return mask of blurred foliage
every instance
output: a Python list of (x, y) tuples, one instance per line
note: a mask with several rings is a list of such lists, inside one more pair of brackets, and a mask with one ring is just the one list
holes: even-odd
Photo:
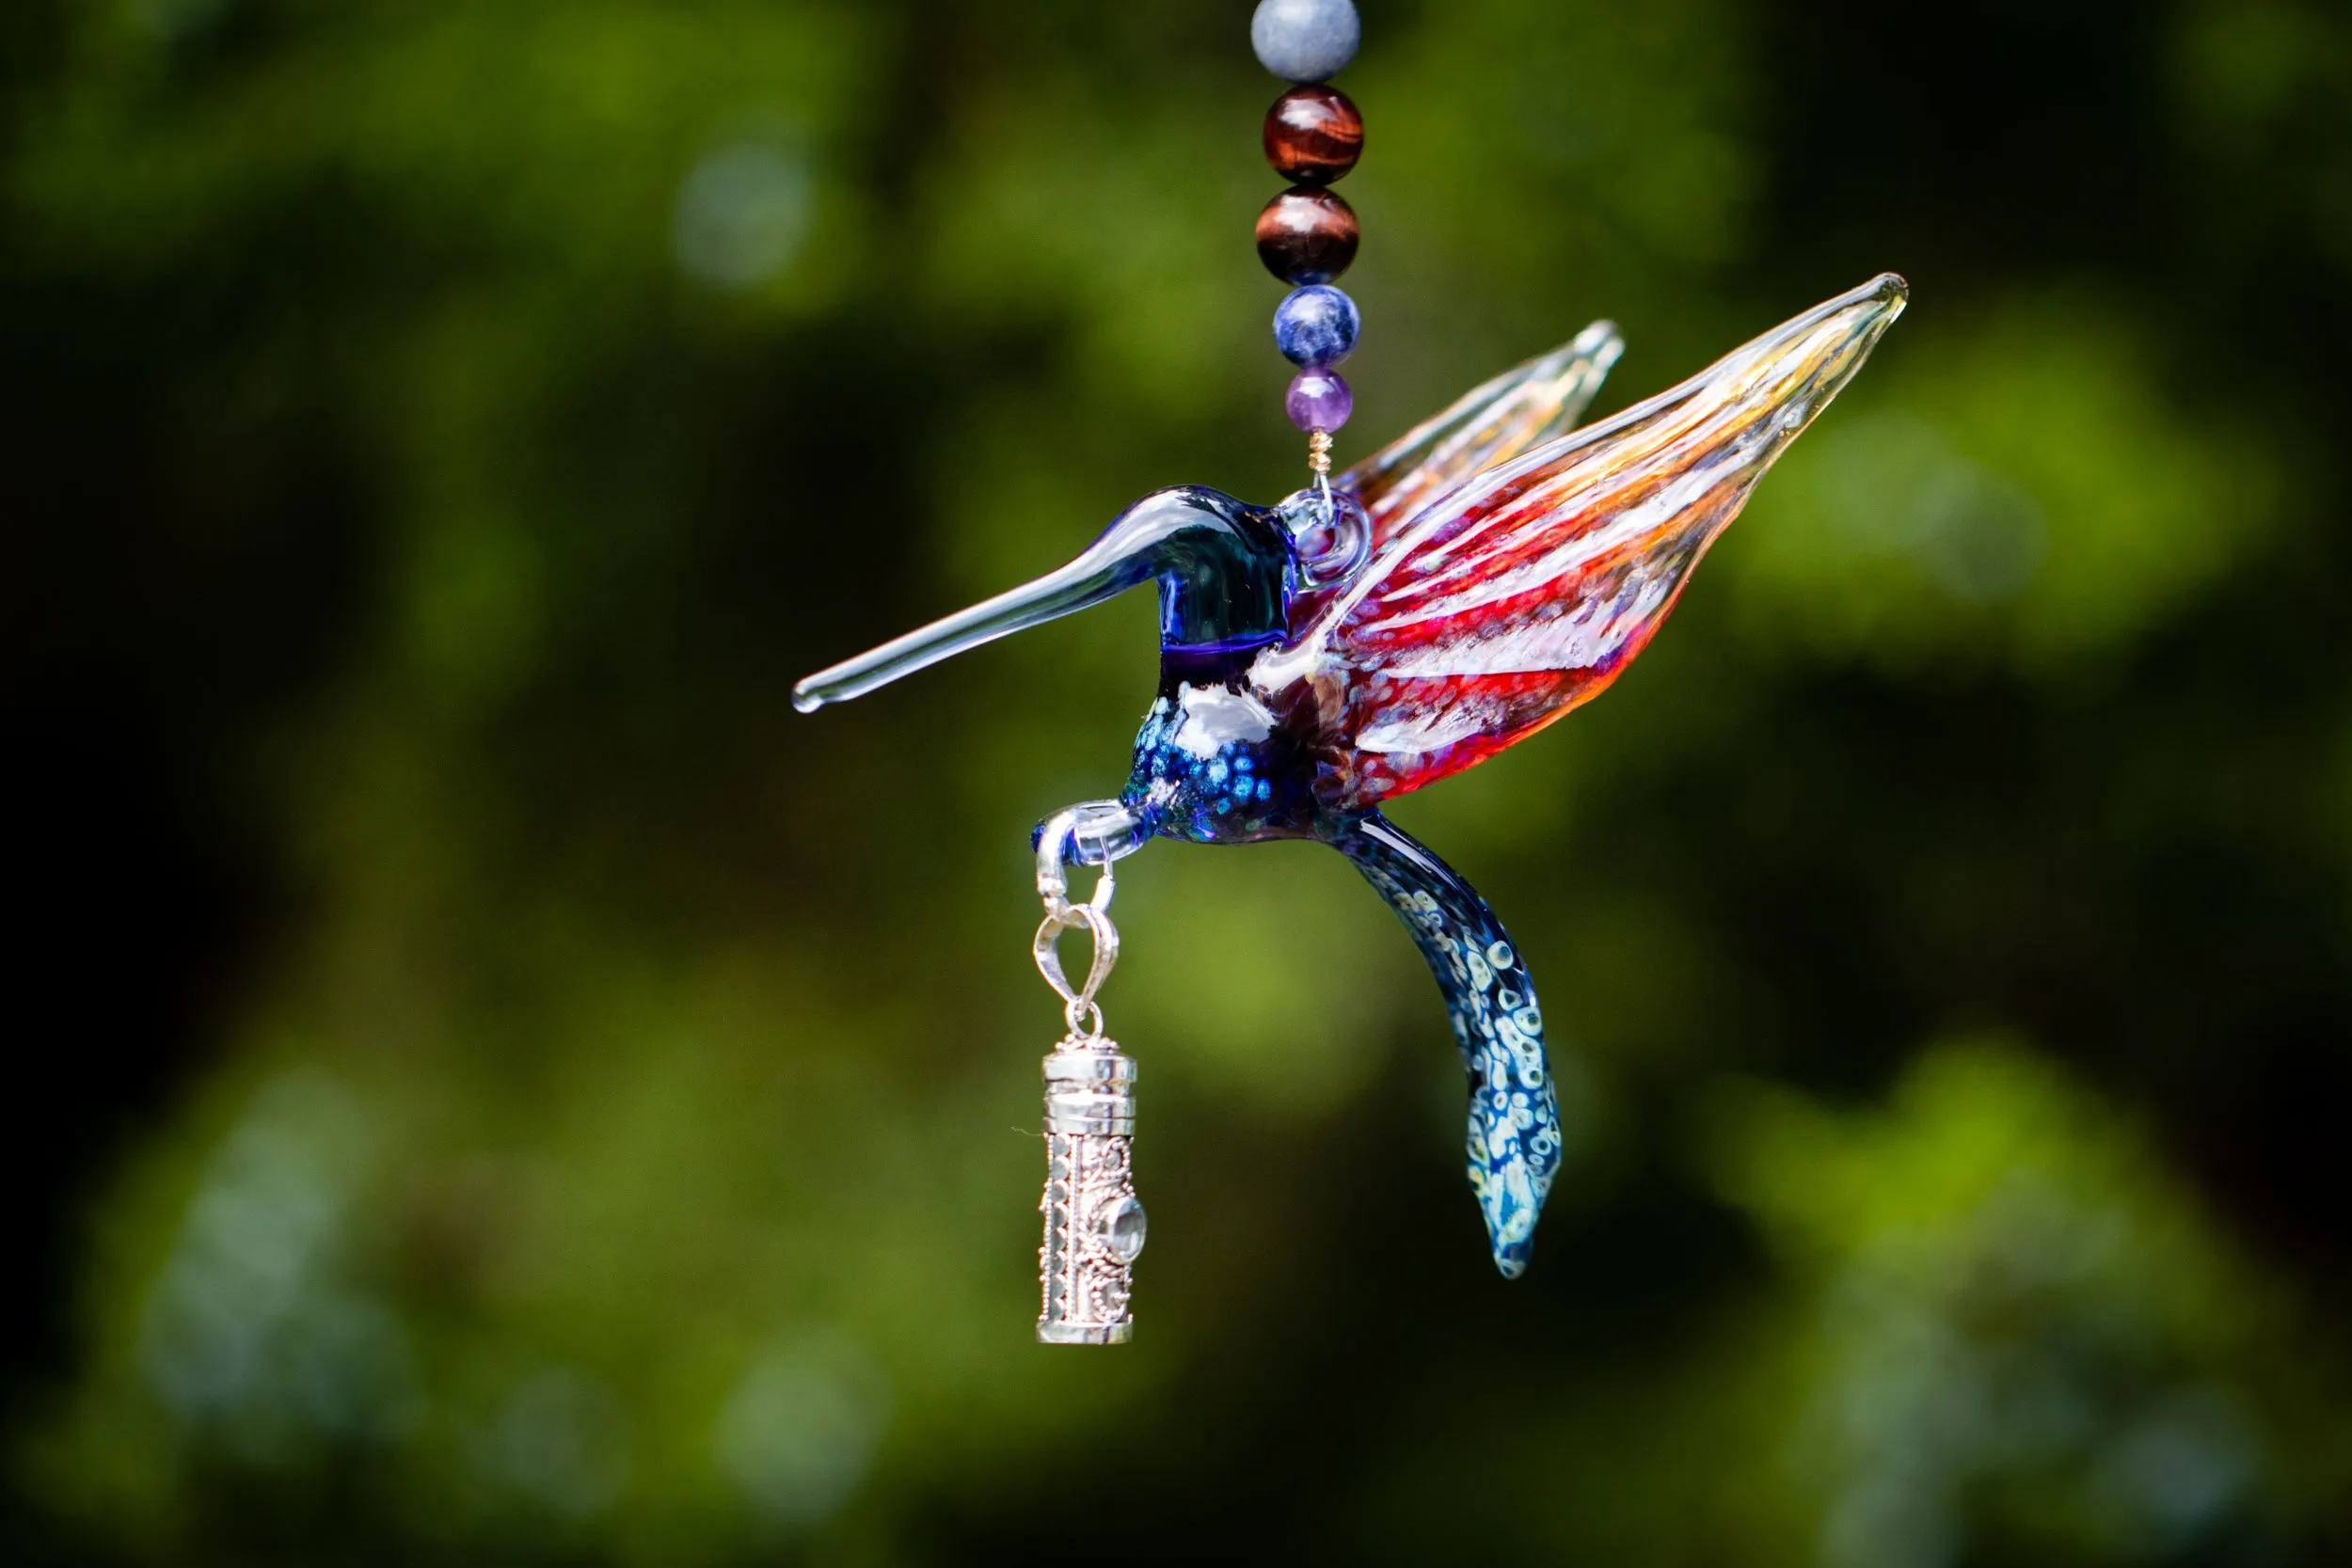
[(35, 908), (20, 989), (58, 1086), (24, 1096), (19, 1182), (56, 1260), (12, 1320), (12, 1539), (63, 1562), (963, 1560), (1055, 1551), (1075, 1510), (1137, 1559), (1918, 1565), (2328, 1563), (2352, 1555), (2342, 1112), (2352, 1092), (2352, 701), (2341, 422), (2352, 413), (2352, 24), (2321, 0), (1967, 6), (1366, 0), (1366, 51), (1344, 83), (1369, 119), (1352, 454), (1603, 312), (1628, 332), (1613, 406), (1884, 266), (1912, 277), (1914, 309), (1727, 538), (1655, 648), (1592, 710), (1398, 812), (1494, 897), (1541, 976), (1576, 1146), (1527, 1281), (1495, 1280), (1457, 1168), (1459, 1071), (1419, 962), (1349, 868), (1313, 846), (1150, 850), (1123, 879), (1113, 1029), (1147, 1064), (1138, 1342), (1100, 1356), (1032, 1346), (1037, 1058), (1057, 1027), (1028, 961), (1027, 825), (1115, 784), (1154, 675), (1150, 606), (1131, 602), (991, 647), (845, 709), (794, 716), (795, 676), (1064, 559), (1136, 493), (1184, 481), (1271, 499), (1297, 477), (1248, 219), (1268, 192), (1245, 6), (27, 0), (0, 22), (0, 452), (17, 492), (1, 666)]

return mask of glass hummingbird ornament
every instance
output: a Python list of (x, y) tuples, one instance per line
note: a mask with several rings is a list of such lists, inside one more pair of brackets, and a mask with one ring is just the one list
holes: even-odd
[(1623, 346), (1607, 322), (1490, 381), (1336, 479), (1264, 509), (1193, 485), (1157, 491), (1129, 507), (1077, 559), (1041, 578), (806, 678), (793, 691), (803, 711), (861, 695), (961, 651), (1152, 583), (1160, 595), (1161, 680), (1117, 798), (1082, 803), (1055, 817), (1040, 863), (1053, 910), (1062, 857), (1105, 867), (1155, 835), (1214, 845), (1311, 837), (1338, 848), (1396, 911), (1437, 979), (1470, 1080), (1467, 1168), (1502, 1275), (1519, 1275), (1564, 1148), (1540, 1011), (1526, 956), (1463, 877), (1381, 815), (1384, 802), (1478, 764), (1603, 691), (1656, 634), (1706, 550), (1733, 520), (1768, 467), (1850, 380), (1907, 301), (1906, 284), (1888, 273), (1776, 326), (1685, 382), (1585, 429), (1573, 428)]

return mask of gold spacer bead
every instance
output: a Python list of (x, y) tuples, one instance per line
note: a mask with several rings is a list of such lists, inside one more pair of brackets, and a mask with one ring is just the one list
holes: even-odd
[(1309, 466), (1311, 472), (1318, 476), (1327, 475), (1330, 466), (1329, 456), (1332, 441), (1329, 432), (1320, 429), (1314, 429), (1310, 436)]

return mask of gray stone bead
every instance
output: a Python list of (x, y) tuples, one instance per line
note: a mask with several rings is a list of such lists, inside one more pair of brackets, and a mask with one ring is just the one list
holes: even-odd
[(1360, 39), (1360, 24), (1352, 0), (1261, 0), (1252, 18), (1251, 40), (1259, 60), (1275, 75), (1297, 84), (1321, 82), (1343, 69), (1355, 56)]

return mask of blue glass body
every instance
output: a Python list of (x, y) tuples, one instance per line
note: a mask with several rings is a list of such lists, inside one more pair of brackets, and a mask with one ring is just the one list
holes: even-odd
[(1120, 798), (1145, 832), (1205, 844), (1312, 836), (1340, 849), (1399, 915), (1438, 983), (1470, 1085), (1465, 1159), (1499, 1271), (1515, 1277), (1526, 1268), (1536, 1221), (1564, 1150), (1534, 987), (1500, 920), (1468, 881), (1376, 811), (1347, 810), (1327, 743), (1310, 714), (1273, 710), (1248, 677), (1254, 663), (1287, 639), (1295, 596), (1309, 590), (1306, 566), (1284, 515), (1201, 487), (1183, 487), (1149, 497), (1114, 524), (1095, 546), (1148, 569), (1159, 591), (1162, 632), (1160, 689), (1136, 740), (1131, 775)]
[(1131, 776), (1120, 799), (1153, 832), (1200, 843), (1249, 842), (1279, 837), (1316, 836), (1311, 744), (1268, 709), (1248, 683), (1248, 671), (1263, 652), (1284, 641), (1300, 569), (1295, 546), (1278, 515), (1212, 490), (1184, 486), (1152, 497), (1116, 522), (1104, 538), (1121, 551), (1133, 546), (1136, 519), (1149, 533), (1161, 605), (1161, 671), (1158, 693), (1136, 740)]

